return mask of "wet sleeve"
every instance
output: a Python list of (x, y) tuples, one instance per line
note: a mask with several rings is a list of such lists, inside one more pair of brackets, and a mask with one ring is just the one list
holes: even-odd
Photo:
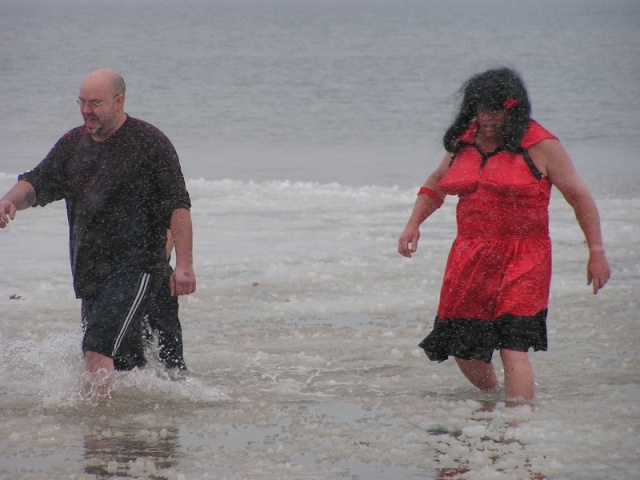
[(173, 211), (177, 209), (191, 209), (191, 204), (190, 197), (187, 190), (178, 155), (173, 145), (166, 136), (162, 135), (155, 144), (153, 150), (153, 162), (155, 166), (156, 178), (156, 184), (160, 197), (160, 206), (163, 218), (165, 218), (168, 224)]
[(44, 159), (33, 169), (18, 176), (18, 180), (22, 180), (26, 181), (32, 185), (36, 194), (36, 201), (33, 206), (44, 206), (52, 202), (65, 198), (68, 194), (67, 181), (64, 168), (65, 162), (69, 155), (69, 145), (71, 141), (72, 132), (69, 132), (59, 140)]

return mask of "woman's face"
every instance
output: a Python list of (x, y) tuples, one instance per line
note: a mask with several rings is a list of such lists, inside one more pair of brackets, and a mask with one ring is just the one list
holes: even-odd
[(498, 137), (500, 133), (500, 126), (504, 123), (507, 113), (504, 109), (491, 112), (478, 105), (476, 112), (476, 116), (478, 123), (480, 132), (487, 137)]

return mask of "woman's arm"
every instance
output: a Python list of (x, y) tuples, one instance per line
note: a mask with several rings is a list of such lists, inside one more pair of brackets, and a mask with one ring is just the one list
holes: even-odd
[(447, 153), (440, 164), (436, 169), (428, 178), (422, 187), (429, 190), (431, 194), (421, 194), (417, 196), (412, 212), (405, 228), (399, 239), (398, 246), (398, 252), (402, 255), (409, 258), (417, 251), (418, 243), (420, 236), (419, 228), (422, 223), (441, 206), (443, 200), (446, 195), (436, 187), (439, 181), (448, 169), (451, 159), (451, 154)]
[(594, 294), (604, 287), (610, 277), (610, 271), (604, 248), (598, 209), (587, 187), (580, 177), (569, 156), (559, 141), (555, 140), (545, 140), (529, 149), (529, 153), (536, 164), (542, 167), (541, 171), (547, 175), (552, 184), (556, 186), (573, 209), (578, 223), (584, 234), (589, 248), (590, 253), (587, 270), (587, 276), (588, 284), (593, 284)]

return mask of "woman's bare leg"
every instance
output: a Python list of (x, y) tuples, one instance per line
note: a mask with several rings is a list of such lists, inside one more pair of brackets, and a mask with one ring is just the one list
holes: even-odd
[(456, 357), (456, 361), (460, 369), (465, 376), (473, 385), (482, 390), (494, 390), (498, 389), (500, 385), (492, 363), (487, 363), (481, 360), (464, 360)]
[(500, 352), (504, 369), (505, 395), (507, 400), (516, 400), (520, 399), (529, 400), (534, 398), (535, 394), (535, 381), (532, 367), (529, 361), (528, 353), (505, 349), (501, 349)]

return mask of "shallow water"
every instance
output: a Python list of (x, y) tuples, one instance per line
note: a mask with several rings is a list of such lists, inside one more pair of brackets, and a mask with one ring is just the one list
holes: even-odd
[(5, 436), (0, 442), (5, 478), (106, 478), (116, 475), (135, 478), (448, 478), (449, 471), (467, 471), (459, 478), (548, 478), (561, 479), (634, 478), (638, 453), (638, 330), (632, 327), (639, 312), (640, 269), (628, 240), (640, 234), (640, 224), (634, 214), (639, 199), (598, 198), (614, 275), (609, 286), (595, 297), (584, 284), (586, 251), (569, 207), (557, 200), (552, 205), (555, 267), (549, 321), (550, 351), (531, 354), (538, 381), (536, 406), (506, 407), (501, 393), (482, 394), (466, 384), (452, 361), (433, 365), (416, 346), (432, 323), (444, 258), (452, 236), (454, 202), (448, 202), (424, 231), (420, 254), (410, 261), (395, 254), (396, 240), (415, 191), (383, 187), (350, 188), (335, 185), (190, 181), (197, 231), (214, 233), (196, 235), (198, 293), (181, 300), (186, 358), (192, 372), (184, 379), (170, 381), (153, 360), (148, 371), (120, 375), (110, 399), (97, 405), (80, 398), (82, 370), (77, 301), (72, 298), (65, 246), (66, 232), (61, 204), (26, 212), (3, 233), (3, 248), (25, 253), (3, 260), (0, 303), (3, 313), (0, 366), (0, 409)]

